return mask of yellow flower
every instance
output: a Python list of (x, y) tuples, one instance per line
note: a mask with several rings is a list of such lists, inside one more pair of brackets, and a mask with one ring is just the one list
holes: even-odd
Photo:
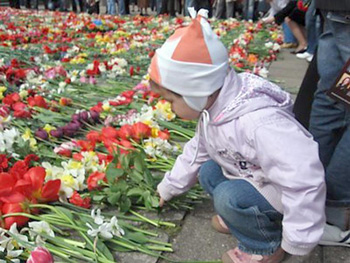
[(152, 128), (151, 132), (151, 136), (154, 138), (157, 138), (158, 136), (159, 129), (155, 128)]
[(68, 169), (72, 169), (77, 170), (81, 169), (83, 167), (82, 164), (82, 163), (75, 161), (71, 161), (70, 163), (69, 161)]
[(49, 135), (51, 130), (55, 130), (56, 128), (55, 127), (48, 124), (46, 124), (43, 128)]
[(4, 98), (3, 93), (0, 93), (0, 100), (2, 100)]
[(28, 91), (27, 90), (23, 90), (19, 92), (19, 94), (21, 98), (22, 99), (26, 98), (28, 95)]
[(28, 128), (26, 128), (24, 133), (21, 137), (26, 141), (30, 139), (32, 135), (31, 134), (31, 130)]
[(0, 92), (2, 93), (6, 91), (8, 89), (4, 86), (0, 86)]
[(36, 150), (37, 148), (37, 143), (36, 139), (32, 138), (30, 138), (29, 143), (29, 145), (32, 150)]
[(102, 106), (102, 108), (103, 110), (108, 112), (111, 111), (111, 107), (109, 103), (107, 102), (108, 103), (104, 103)]
[(73, 188), (75, 184), (75, 180), (74, 180), (73, 176), (69, 175), (64, 175), (60, 178), (61, 180), (64, 184), (65, 185), (69, 187)]

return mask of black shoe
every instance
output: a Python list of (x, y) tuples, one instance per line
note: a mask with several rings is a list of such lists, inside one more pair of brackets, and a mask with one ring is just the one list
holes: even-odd
[(289, 52), (292, 54), (301, 54), (307, 51), (307, 48), (305, 48), (298, 51), (296, 50)]

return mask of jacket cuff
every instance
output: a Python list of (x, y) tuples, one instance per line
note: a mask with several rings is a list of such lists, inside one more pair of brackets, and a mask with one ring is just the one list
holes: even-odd
[(291, 244), (290, 242), (283, 238), (281, 246), (283, 250), (289, 253), (289, 254), (303, 256), (309, 254), (313, 249), (316, 245), (299, 245)]
[(166, 183), (164, 180), (162, 182), (158, 184), (157, 189), (161, 198), (162, 198), (166, 201), (168, 201), (172, 199), (174, 195), (171, 193), (170, 188), (171, 186), (167, 184)]

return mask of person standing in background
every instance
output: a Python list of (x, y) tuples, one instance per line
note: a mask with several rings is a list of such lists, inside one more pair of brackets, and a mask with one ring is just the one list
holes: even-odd
[(320, 244), (329, 245), (342, 245), (349, 242), (350, 216), (350, 179), (349, 175), (350, 167), (350, 111), (345, 105), (329, 97), (326, 93), (331, 89), (345, 64), (350, 58), (350, 1), (340, 0), (315, 0), (315, 7), (319, 9), (324, 19), (324, 31), (319, 40), (317, 55), (318, 65), (317, 65), (320, 78), (312, 106), (309, 129), (312, 134), (319, 145), (319, 151), (320, 157), (326, 172), (327, 197), (326, 206), (326, 212), (327, 224), (322, 238)]
[(315, 1), (311, 0), (310, 4), (306, 13), (305, 21), (306, 25), (306, 30), (308, 46), (306, 52), (305, 52), (301, 54), (296, 54), (297, 57), (301, 59), (306, 59), (310, 63), (312, 59), (315, 52), (318, 41), (319, 36), (321, 32), (320, 26), (320, 22), (318, 20), (318, 16), (316, 13), (315, 5)]
[(116, 11), (115, 0), (107, 0), (107, 14), (112, 15), (116, 15)]

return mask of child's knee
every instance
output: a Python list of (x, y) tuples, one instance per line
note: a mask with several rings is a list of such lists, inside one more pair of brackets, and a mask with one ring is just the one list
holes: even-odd
[(210, 160), (206, 162), (200, 167), (199, 174), (199, 181), (202, 186), (211, 185), (210, 182), (213, 177), (214, 172), (215, 173), (217, 169), (219, 169), (221, 170), (220, 166), (213, 161), (214, 160)]
[(238, 209), (245, 209), (251, 206), (255, 206), (255, 204), (251, 203), (247, 200), (247, 196), (249, 196), (249, 191), (254, 187), (244, 180), (236, 179), (238, 180), (230, 180), (219, 185), (215, 190), (213, 194), (214, 206), (218, 213), (225, 213), (229, 209), (233, 210)]

